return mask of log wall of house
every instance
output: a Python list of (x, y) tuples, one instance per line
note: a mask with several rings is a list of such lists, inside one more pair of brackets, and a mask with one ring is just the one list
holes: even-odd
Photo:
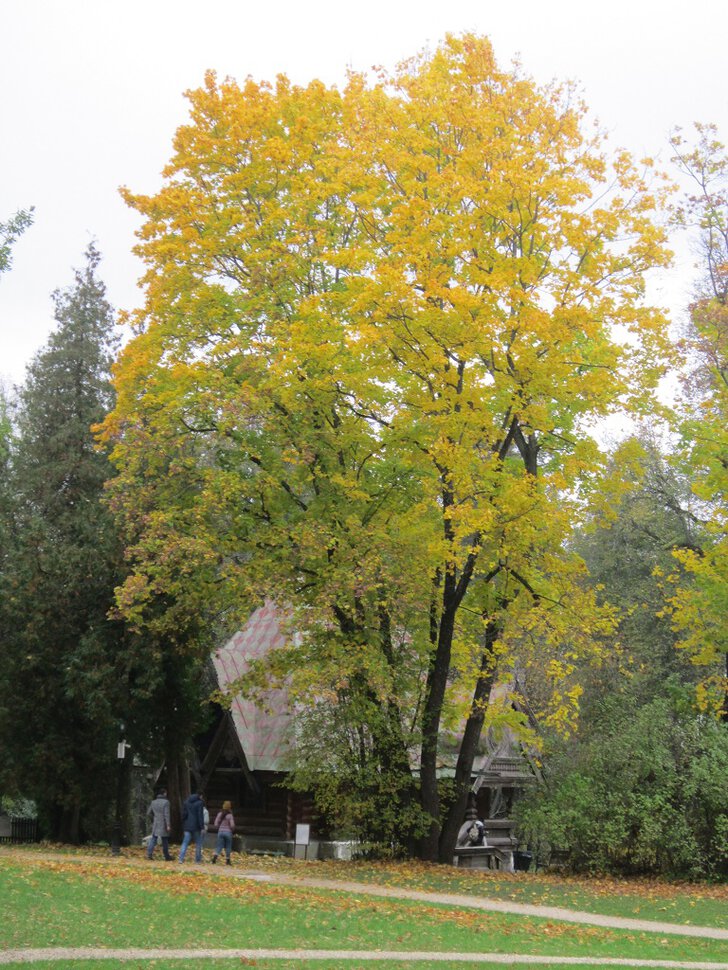
[(252, 789), (242, 771), (232, 769), (214, 770), (208, 781), (205, 792), (205, 799), (212, 823), (224, 800), (231, 800), (236, 824), (236, 833), (241, 836), (261, 837), (293, 840), (297, 823), (311, 824), (311, 836), (319, 836), (318, 818), (312, 797), (308, 794), (291, 791), (279, 785), (286, 777), (284, 773), (264, 772), (253, 772), (253, 778), (259, 790)]

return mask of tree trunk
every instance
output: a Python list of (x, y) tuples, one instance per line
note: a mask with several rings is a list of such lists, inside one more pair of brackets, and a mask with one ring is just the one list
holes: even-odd
[(58, 828), (58, 838), (60, 842), (67, 844), (78, 845), (80, 840), (80, 805), (78, 800), (75, 800), (71, 806), (66, 806), (61, 810)]
[(171, 838), (175, 841), (182, 841), (182, 805), (190, 793), (189, 774), (189, 767), (185, 758), (177, 749), (168, 754), (166, 761), (167, 767), (167, 787), (170, 806)]
[(473, 763), (480, 738), (490, 695), (495, 676), (495, 667), (493, 661), (493, 648), (500, 632), (500, 624), (494, 620), (487, 623), (479, 675), (475, 688), (469, 716), (466, 723), (456, 767), (454, 783), (454, 798), (447, 811), (440, 835), (439, 844), (439, 862), (451, 863), (458, 832), (463, 821), (471, 785)]
[(456, 613), (455, 596), (455, 578), (449, 574), (445, 579), (443, 589), (443, 609), (440, 620), (436, 650), (430, 664), (423, 717), (423, 733), (420, 766), (421, 806), (431, 819), (430, 828), (421, 843), (420, 857), (426, 861), (437, 861), (439, 854), (440, 822), (440, 800), (437, 773), (437, 758), (442, 710), (449, 672)]

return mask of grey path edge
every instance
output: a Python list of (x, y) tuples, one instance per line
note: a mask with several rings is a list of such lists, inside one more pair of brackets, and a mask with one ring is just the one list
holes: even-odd
[(302, 960), (352, 960), (372, 962), (390, 960), (417, 962), (440, 962), (484, 964), (527, 964), (588, 965), (630, 967), (663, 968), (678, 970), (728, 970), (728, 963), (636, 959), (515, 955), (495, 953), (475, 953), (411, 951), (362, 951), (301, 949), (140, 949), (66, 948), (53, 947), (49, 948), (32, 948), (0, 951), (0, 964), (71, 960), (108, 960), (123, 961), (140, 959), (147, 960), (203, 959)]

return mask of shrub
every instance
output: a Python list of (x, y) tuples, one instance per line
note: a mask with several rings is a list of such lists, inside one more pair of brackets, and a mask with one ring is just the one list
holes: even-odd
[(728, 875), (728, 725), (701, 716), (677, 711), (668, 698), (662, 698), (630, 712), (617, 703), (607, 707), (601, 727), (582, 741), (553, 744), (546, 783), (518, 802), (517, 811), (522, 838), (538, 846), (552, 846), (569, 851), (570, 864), (577, 869), (698, 877), (724, 877)]

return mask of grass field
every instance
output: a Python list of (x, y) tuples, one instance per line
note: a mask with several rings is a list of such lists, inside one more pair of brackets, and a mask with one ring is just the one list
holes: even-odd
[[(464, 894), (529, 904), (558, 906), (606, 915), (716, 927), (728, 929), (728, 884), (691, 883), (644, 879), (621, 880), (608, 877), (580, 877), (540, 872), (507, 874), (498, 871), (457, 869), (449, 866), (414, 863), (308, 862), (287, 858), (245, 857), (245, 871), (275, 872), (376, 884), (413, 890)], [(108, 847), (91, 850), (53, 847), (53, 851), (72, 858), (81, 852), (85, 856), (94, 852), (99, 859), (108, 858)], [(124, 849), (125, 858), (143, 860), (141, 849)], [(31, 855), (48, 855), (48, 849), (29, 847), (23, 851)]]
[[(719, 962), (728, 963), (728, 942), (595, 927), (440, 905), (281, 885), (248, 878), (230, 878), (230, 870), (144, 863), (130, 854), (121, 859), (50, 856), (42, 851), (14, 852), (0, 850), (0, 949), (39, 947), (174, 948), (294, 948), (488, 953)], [(641, 917), (716, 926), (724, 925), (728, 895), (723, 887), (641, 884), (651, 894), (641, 903), (638, 884), (574, 881), (541, 876), (459, 873), (446, 867), (405, 866), (367, 867), (244, 860), (239, 871), (264, 873), (272, 869), (324, 878), (341, 877), (399, 885), (411, 889), (460, 892), (633, 916), (639, 904)], [(388, 970), (408, 967), (448, 969), (450, 963), (347, 962), (305, 961), (306, 968), (370, 966)], [(130, 959), (122, 965), (186, 970), (211, 964), (195, 959), (142, 961)], [(257, 968), (301, 967), (301, 960), (254, 960)], [(37, 962), (34, 967), (79, 967), (79, 962)], [(112, 961), (83, 961), (83, 968), (112, 967)]]

